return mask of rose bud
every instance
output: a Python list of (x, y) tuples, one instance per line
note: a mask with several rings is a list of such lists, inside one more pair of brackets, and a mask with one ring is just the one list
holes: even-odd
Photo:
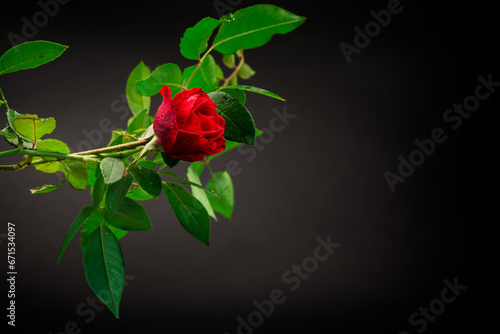
[(172, 92), (166, 84), (160, 91), (163, 97), (163, 101), (156, 114), (153, 125), (153, 129), (161, 146), (167, 155), (172, 158), (190, 162), (203, 160), (204, 156), (217, 154), (224, 150), (227, 142), (223, 136), (224, 132), (225, 120), (217, 113), (215, 104), (201, 88), (195, 88), (178, 93), (172, 100), (171, 96)]

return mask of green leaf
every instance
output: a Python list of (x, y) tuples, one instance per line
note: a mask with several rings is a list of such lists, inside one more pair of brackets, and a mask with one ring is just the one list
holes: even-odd
[(215, 64), (215, 73), (217, 81), (217, 85), (219, 84), (220, 80), (224, 79), (224, 74), (221, 68), (218, 64)]
[(152, 161), (158, 164), (160, 164), (164, 163), (164, 161), (162, 155), (160, 153), (156, 153), (158, 154), (155, 154), (153, 159)]
[[(207, 92), (213, 90), (217, 87), (218, 82), (216, 76), (216, 66), (214, 58), (209, 54), (204, 60), (200, 67), (197, 71), (193, 76), (187, 87), (189, 89), (196, 87), (200, 87), (204, 92)], [(187, 82), (193, 72), (197, 67), (196, 65), (186, 68), (183, 74), (183, 81)]]
[(118, 240), (120, 240), (122, 238), (127, 234), (128, 234), (128, 231), (125, 231), (108, 224), (106, 226), (113, 232)]
[(127, 197), (128, 197), (135, 200), (141, 200), (141, 201), (145, 200), (149, 200), (155, 198), (146, 192), (139, 186), (136, 186), (135, 188), (127, 193)]
[(172, 92), (172, 96), (181, 91), (183, 87), (181, 86), (182, 78), (182, 73), (180, 69), (176, 64), (169, 63), (160, 66), (153, 71), (151, 75), (147, 78), (143, 80), (137, 81), (136, 86), (138, 91), (141, 95), (148, 96), (152, 96), (158, 94), (163, 86), (168, 85)]
[(120, 245), (115, 235), (109, 228), (101, 225), (89, 236), (87, 246), (84, 252), (83, 259), (83, 263), (87, 280), (91, 288), (94, 292), (107, 306), (112, 311), (116, 318), (119, 318), (119, 306), (125, 281), (124, 261)]
[(49, 162), (41, 164), (35, 165), (35, 168), (40, 171), (46, 173), (55, 173), (63, 170), (61, 170), (62, 167), (60, 162), (58, 161), (51, 161), (53, 162)]
[(228, 90), (227, 94), (228, 92), (229, 94), (229, 90), (233, 90), (235, 89), (247, 91), (260, 94), (277, 99), (282, 101), (286, 100), (276, 94), (261, 88), (256, 87), (252, 86), (242, 85), (233, 85), (231, 86), (224, 86), (217, 89), (219, 91), (224, 91)]
[(229, 85), (238, 85), (238, 77), (237, 75), (233, 75), (230, 80), (229, 83)]
[(125, 197), (119, 203), (116, 209), (112, 214), (108, 214), (108, 211), (105, 212), (105, 218), (107, 222), (111, 225), (123, 230), (130, 231), (143, 231), (147, 230), (152, 229), (152, 225), (148, 216), (144, 208), (140, 204), (133, 200), (129, 198)]
[(241, 104), (237, 99), (226, 93), (221, 91), (217, 91), (208, 93), (209, 97), (217, 105), (217, 111), (225, 120), (225, 128), (224, 137), (229, 140), (239, 142), (244, 142), (248, 144), (253, 145), (255, 141), (255, 124), (253, 118), (244, 105)]
[(144, 130), (148, 129), (151, 125), (152, 123), (151, 118), (148, 113), (148, 110), (145, 109), (133, 118), (129, 126), (128, 127), (128, 132), (131, 133), (138, 130)]
[[(44, 139), (46, 140), (41, 140), (37, 142), (37, 151), (44, 152), (48, 152), (65, 154), (69, 154), (70, 150), (69, 149), (65, 143), (59, 140), (53, 139)], [(56, 158), (54, 158), (44, 157), (44, 160), (48, 161), (52, 160), (56, 160)]]
[(60, 170), (64, 173), (67, 179), (73, 188), (77, 190), (85, 190), (88, 183), (87, 169), (84, 163), (78, 161), (68, 160), (58, 162), (60, 165)]
[(194, 26), (186, 30), (183, 35), (180, 42), (180, 51), (183, 56), (189, 59), (199, 59), (199, 55), (204, 52), (207, 48), (207, 43), (212, 33), (223, 21), (219, 20), (209, 17), (205, 17)]
[[(4, 136), (5, 140), (11, 145), (15, 147), (19, 147), (19, 137), (9, 125), (2, 130), (1, 129), (0, 134)], [(30, 141), (28, 142), (21, 139), (22, 145), (23, 143), (23, 148), (28, 149), (33, 149), (33, 143)]]
[(67, 46), (47, 41), (32, 41), (30, 42), (26, 42), (13, 47), (3, 54), (0, 58), (0, 75), (3, 74), (10, 73), (22, 70), (35, 68), (51, 61), (60, 56), (67, 48)]
[(143, 161), (139, 161), (138, 165), (141, 167), (153, 170), (158, 164), (157, 162), (149, 160), (141, 160)]
[(87, 169), (86, 165), (80, 161), (68, 160), (62, 161), (50, 161), (46, 163), (35, 165), (35, 168), (40, 171), (47, 173), (63, 172), (66, 178), (74, 189), (79, 190), (85, 190), (89, 180)]
[[(169, 176), (177, 179), (183, 184), (190, 185), (198, 188), (210, 193), (215, 196), (217, 196), (218, 195), (209, 190), (200, 183), (202, 182), (195, 182), (188, 180), (187, 180), (172, 172), (166, 171), (168, 172), (162, 172), (158, 174)], [(195, 164), (202, 163), (200, 162), (195, 162)]]
[(126, 88), (126, 96), (130, 110), (135, 117), (144, 110), (149, 110), (150, 106), (151, 98), (148, 96), (144, 96), (139, 93), (136, 86), (136, 82), (145, 79), (152, 74), (142, 60), (133, 70), (130, 74), (127, 81)]
[(151, 138), (155, 135), (153, 125), (152, 123), (140, 137), (140, 139), (147, 139)]
[(112, 146), (116, 145), (124, 143), (123, 142), (123, 137), (127, 132), (123, 129), (116, 129), (112, 131), (110, 140), (107, 146)]
[(289, 32), (300, 26), (305, 21), (304, 17), (298, 16), (281, 8), (271, 5), (256, 5), (239, 10), (234, 13), (234, 21), (230, 22), (225, 22), (221, 25), (218, 33), (213, 42), (216, 50), (223, 54), (227, 55), (232, 54), (241, 49), (250, 49), (265, 45), (276, 33), (284, 34)]
[(243, 79), (248, 79), (254, 75), (255, 75), (256, 72), (246, 63), (243, 63), (238, 72), (238, 76)]
[(83, 226), (81, 232), (81, 249), (85, 252), (87, 247), (88, 239), (93, 232), (100, 226), (105, 226), (109, 228), (115, 235), (119, 239), (128, 233), (127, 231), (124, 231), (110, 225), (105, 221), (104, 216), (104, 208), (95, 208), (94, 212), (84, 221)]
[(84, 220), (80, 235), (81, 235), (81, 247), (83, 252), (85, 253), (87, 248), (88, 240), (91, 235), (99, 226), (107, 224), (104, 220), (104, 208), (94, 208), (93, 213)]
[(162, 182), (160, 177), (157, 172), (146, 168), (141, 167), (137, 165), (133, 165), (128, 169), (140, 187), (152, 196), (156, 198), (160, 196), (162, 191)]
[[(16, 111), (12, 109), (7, 109), (6, 115), (7, 115), (8, 124), (13, 130), (13, 122), (17, 117), (21, 115), (21, 114)], [(26, 140), (30, 140), (29, 138), (25, 138)]]
[(227, 67), (231, 69), (235, 68), (235, 55), (233, 54), (229, 54), (231, 55), (223, 55), (222, 60), (223, 64)]
[[(201, 162), (192, 162), (187, 171), (187, 176), (189, 181), (199, 186), (191, 185), (191, 189), (193, 196), (197, 198), (203, 205), (207, 211), (208, 215), (216, 220), (217, 218), (213, 209), (209, 201), (205, 190), (202, 186), (201, 180), (200, 181), (200, 176), (204, 169), (204, 164)], [(198, 188), (202, 187), (202, 189)]]
[(36, 115), (22, 114), (24, 115), (19, 115), (14, 119), (12, 121), (12, 127), (15, 132), (21, 136), (28, 138), (33, 141), (37, 141), (44, 135), (52, 133), (56, 126), (56, 122), (54, 118), (40, 118)]
[(103, 176), (105, 184), (112, 184), (118, 181), (123, 178), (124, 170), (125, 170), (125, 166), (122, 160), (113, 158), (104, 158), (100, 164), (100, 169)]
[(233, 211), (234, 205), (234, 194), (233, 185), (231, 177), (227, 171), (222, 172), (218, 172), (214, 173), (213, 178), (210, 179), (207, 185), (208, 189), (213, 191), (220, 196), (216, 197), (209, 194), (207, 195), (211, 205), (214, 210), (220, 213), (227, 218), (230, 219)]
[(36, 194), (47, 193), (55, 190), (59, 188), (66, 180), (63, 180), (62, 182), (56, 185), (45, 185), (31, 189), (30, 188), (30, 192), (33, 194)]
[(116, 182), (108, 186), (108, 189), (106, 193), (106, 197), (105, 201), (107, 213), (108, 215), (112, 215), (123, 199), (127, 193), (133, 181), (133, 178), (131, 174), (127, 174), (127, 176)]
[(165, 152), (161, 152), (161, 157), (162, 157), (165, 164), (171, 168), (175, 167), (181, 160), (172, 158), (168, 156)]
[(243, 90), (238, 89), (234, 89), (230, 88), (232, 89), (224, 89), (224, 92), (232, 96), (238, 100), (242, 105), (245, 105), (246, 100), (246, 96)]
[[(104, 198), (106, 191), (106, 184), (105, 184), (103, 175), (99, 172), (98, 175), (96, 172), (96, 179), (92, 189), (92, 200), (95, 207), (100, 207)], [(96, 170), (100, 171), (100, 169)]]
[(208, 246), (210, 241), (210, 218), (203, 204), (180, 185), (175, 183), (169, 183), (163, 182), (163, 188), (171, 206), (178, 219), (185, 230)]
[(87, 219), (93, 214), (97, 211), (93, 206), (85, 206), (80, 212), (70, 227), (66, 235), (62, 246), (56, 263), (59, 264), (60, 261), (67, 247), (70, 243), (78, 231)]
[(100, 170), (98, 164), (96, 163), (87, 163), (86, 165), (88, 177), (88, 185), (92, 187), (93, 187), (96, 180), (96, 176), (98, 172), (100, 175)]

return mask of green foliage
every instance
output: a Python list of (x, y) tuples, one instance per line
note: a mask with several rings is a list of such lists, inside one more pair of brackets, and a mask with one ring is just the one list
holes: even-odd
[(55, 173), (61, 171), (61, 165), (59, 161), (55, 161), (51, 162), (35, 165), (35, 168), (40, 171), (46, 173)]
[[(189, 179), (187, 180), (183, 178), (172, 172), (165, 172), (159, 173), (162, 175), (166, 175), (177, 179), (182, 183), (184, 184), (193, 186), (202, 190), (210, 193), (215, 196), (218, 196), (214, 192), (209, 190), (205, 187), (201, 185), (201, 182), (194, 182)], [(195, 165), (198, 170), (198, 165), (203, 163), (199, 162), (195, 162), (190, 165), (190, 168)], [(202, 165), (200, 173), (204, 170)], [(188, 174), (189, 172), (189, 167), (188, 169)]]
[(176, 183), (171, 183), (163, 182), (163, 189), (173, 210), (184, 229), (190, 233), (193, 236), (208, 246), (210, 242), (210, 218), (203, 204), (184, 188)]
[[(218, 81), (216, 77), (216, 66), (214, 58), (209, 54), (202, 62), (200, 68), (196, 65), (186, 68), (183, 74), (183, 82), (187, 82), (191, 77), (191, 80), (187, 86), (188, 90), (195, 87), (200, 87), (203, 91), (208, 92), (213, 90), (217, 87)], [(192, 75), (197, 68), (197, 70), (193, 76)]]
[(194, 183), (191, 187), (192, 194), (202, 203), (210, 217), (217, 219), (214, 211), (209, 201), (205, 190), (200, 188), (201, 184), (200, 176), (204, 169), (204, 166), (202, 162), (193, 162), (189, 167), (187, 173), (188, 180)]
[(124, 237), (124, 236), (128, 234), (128, 231), (125, 231), (108, 224), (109, 225), (104, 225), (106, 226), (113, 232), (118, 240), (119, 240)]
[(127, 197), (128, 197), (135, 200), (139, 200), (141, 201), (153, 199), (154, 197), (149, 194), (145, 191), (139, 186), (137, 185), (131, 190), (127, 193)]
[(0, 58), (0, 75), (27, 69), (32, 69), (49, 62), (60, 56), (67, 48), (67, 46), (47, 41), (29, 41), (31, 42), (26, 42), (13, 47), (3, 54)]
[[(41, 138), (54, 132), (56, 125), (55, 118), (41, 118), (37, 115), (21, 114), (10, 108), (0, 88), (0, 107), (6, 107), (7, 123), (0, 133), (13, 148), (0, 154), (0, 158), (15, 155), (20, 156), (20, 161), (13, 165), (2, 165), (2, 169), (19, 170), (32, 166), (44, 173), (62, 173), (65, 177), (59, 184), (41, 186), (30, 189), (32, 195), (54, 191), (67, 182), (75, 189), (82, 190), (90, 187), (92, 204), (84, 207), (69, 227), (57, 259), (58, 264), (72, 240), (79, 231), (85, 274), (89, 286), (117, 318), (125, 280), (124, 261), (119, 241), (130, 231), (148, 231), (154, 227), (143, 205), (137, 202), (159, 198), (163, 191), (179, 222), (188, 233), (208, 246), (210, 242), (211, 218), (217, 220), (216, 212), (230, 220), (234, 206), (234, 184), (227, 170), (212, 172), (210, 162), (240, 145), (253, 145), (260, 131), (256, 129), (253, 117), (246, 106), (246, 92), (255, 93), (283, 101), (283, 97), (264, 89), (247, 85), (238, 85), (238, 79), (248, 80), (256, 74), (243, 55), (243, 50), (265, 45), (274, 35), (288, 33), (301, 25), (306, 19), (273, 5), (257, 5), (239, 10), (220, 19), (206, 17), (184, 32), (179, 45), (181, 55), (194, 62), (182, 70), (177, 64), (169, 63), (157, 67), (152, 73), (142, 60), (130, 72), (125, 87), (126, 98), (132, 114), (125, 129), (114, 129), (107, 147), (72, 154), (66, 144), (60, 140)], [(220, 153), (189, 164), (185, 179), (165, 167), (174, 168), (181, 160), (171, 158), (161, 150), (153, 129), (153, 119), (150, 115), (151, 97), (159, 93), (164, 85), (169, 85), (173, 96), (183, 90), (200, 87), (217, 106), (217, 111), (225, 120), (226, 148)], [(21, 44), (10, 49), (0, 57), (0, 75), (37, 67), (58, 57), (66, 50), (67, 46), (45, 41), (34, 41)], [(222, 63), (230, 72), (227, 76), (212, 54), (214, 50), (222, 54)], [(202, 183), (203, 172), (208, 172), (208, 182)], [(162, 181), (165, 176), (178, 183)]]
[(119, 242), (114, 233), (107, 227), (101, 224), (90, 234), (86, 240), (86, 245), (83, 249), (83, 264), (87, 281), (89, 285), (94, 292), (106, 305), (113, 313), (119, 319), (119, 306), (125, 281), (125, 273), (123, 256)]
[(120, 203), (124, 198), (128, 191), (133, 181), (133, 178), (131, 174), (128, 174), (127, 176), (112, 184), (108, 186), (108, 189), (106, 193), (105, 205), (106, 209), (106, 214), (111, 217), (117, 209)]
[(123, 230), (130, 231), (145, 231), (151, 229), (152, 225), (150, 220), (144, 208), (138, 203), (130, 198), (124, 197), (118, 203), (117, 207), (113, 210), (112, 214), (108, 214), (108, 211), (105, 211), (105, 218), (108, 223), (113, 226)]
[[(65, 143), (59, 140), (53, 139), (44, 139), (46, 140), (41, 140), (37, 142), (37, 150), (41, 152), (48, 152), (64, 154), (69, 154), (70, 150), (69, 149)], [(47, 157), (44, 159), (47, 161), (54, 160), (57, 158), (53, 158)]]
[(128, 131), (129, 133), (140, 132), (142, 133), (152, 125), (152, 120), (148, 113), (148, 110), (145, 109), (133, 118), (128, 127)]
[(77, 190), (85, 190), (88, 182), (88, 178), (87, 171), (85, 164), (79, 161), (66, 160), (59, 162), (60, 170), (65, 174), (66, 178), (73, 188)]
[(166, 165), (171, 168), (175, 167), (180, 161), (181, 160), (172, 158), (165, 153), (166, 152), (161, 152), (161, 156)]
[(162, 191), (162, 182), (158, 172), (137, 165), (133, 165), (128, 169), (140, 187), (147, 193), (152, 196), (156, 198), (160, 196)]
[(97, 174), (100, 173), (100, 169), (97, 163), (87, 163), (86, 165), (87, 169), (88, 179), (88, 185), (91, 187), (93, 187), (96, 180)]
[(216, 91), (208, 94), (211, 99), (217, 106), (217, 112), (226, 120), (224, 137), (229, 140), (253, 145), (255, 141), (255, 124), (252, 116), (244, 105), (240, 103), (237, 99), (228, 94), (221, 91)]
[(92, 215), (96, 213), (97, 209), (93, 206), (85, 206), (80, 212), (70, 227), (67, 233), (65, 238), (57, 260), (58, 265), (67, 247), (74, 237), (78, 232), (88, 218)]
[(181, 84), (182, 82), (182, 73), (180, 68), (176, 64), (168, 63), (160, 66), (154, 70), (150, 76), (145, 79), (136, 82), (137, 91), (142, 95), (147, 96), (152, 96), (158, 94), (163, 86), (168, 85), (172, 92), (172, 96), (181, 91), (183, 88)]
[(50, 161), (45, 163), (39, 164), (35, 166), (36, 169), (45, 173), (50, 173), (63, 172), (66, 178), (74, 189), (79, 190), (85, 190), (88, 183), (88, 177), (87, 170), (86, 166), (82, 162), (70, 160), (64, 160), (62, 161)]
[(240, 78), (245, 79), (249, 79), (257, 73), (246, 63), (243, 63), (237, 73)]
[(230, 22), (224, 22), (221, 26), (213, 42), (217, 51), (223, 54), (229, 55), (234, 53), (241, 49), (252, 49), (264, 45), (276, 34), (284, 34), (289, 32), (300, 26), (306, 19), (296, 15), (281, 8), (270, 5), (256, 5), (239, 10), (234, 13), (234, 21)]
[(256, 93), (270, 97), (283, 101), (285, 101), (286, 100), (276, 94), (261, 88), (256, 87), (252, 86), (242, 85), (232, 85), (230, 86), (219, 87), (217, 90), (226, 92), (226, 93), (230, 94), (229, 91), (234, 90), (241, 90)]
[(223, 64), (227, 67), (231, 69), (235, 68), (235, 55), (233, 54), (229, 54), (231, 55), (223, 55), (222, 60)]
[(223, 21), (214, 19), (215, 18), (207, 17), (200, 21), (193, 27), (187, 29), (181, 39), (180, 46), (180, 51), (183, 56), (189, 59), (198, 59), (201, 53), (203, 53), (208, 47), (207, 43), (212, 33)]
[(130, 110), (134, 116), (138, 115), (140, 113), (144, 110), (149, 110), (150, 106), (151, 98), (148, 96), (144, 96), (139, 93), (136, 86), (136, 82), (145, 79), (151, 75), (150, 71), (142, 60), (133, 70), (130, 74), (127, 81), (126, 88), (126, 96)]
[(96, 177), (92, 190), (92, 201), (95, 207), (101, 207), (103, 199), (105, 198), (105, 194), (107, 189), (107, 186), (104, 180), (103, 174), (100, 171), (100, 169), (96, 169)]
[(231, 177), (227, 171), (214, 173), (212, 178), (208, 181), (207, 188), (212, 191), (218, 195), (217, 197), (213, 195), (209, 194), (207, 195), (210, 202), (212, 209), (222, 214), (226, 218), (230, 219), (233, 211), (234, 205), (234, 194), (233, 185)]
[(100, 164), (100, 169), (104, 179), (104, 183), (109, 185), (114, 183), (118, 181), (123, 178), (124, 170), (125, 170), (125, 166), (123, 161), (115, 158), (104, 158)]
[(60, 184), (56, 185), (45, 185), (38, 187), (30, 189), (30, 192), (33, 194), (38, 194), (47, 193), (55, 190), (59, 188), (66, 180), (63, 180)]
[(221, 87), (217, 90), (221, 90), (222, 88), (229, 87), (226, 89), (224, 89), (224, 92), (232, 96), (238, 100), (242, 105), (245, 105), (246, 99), (246, 95), (244, 91), (240, 89), (233, 87), (238, 87), (236, 86), (223, 86), (225, 87)]
[(28, 149), (34, 148), (33, 147), (33, 143), (30, 141), (25, 141), (19, 138), (19, 137), (15, 132), (10, 126), (6, 127), (0, 131), (0, 134), (4, 136), (5, 140), (11, 145), (15, 147), (19, 147), (21, 142), (22, 147)]
[(12, 120), (12, 128), (19, 136), (27, 138), (35, 142), (45, 135), (53, 132), (56, 126), (56, 122), (54, 118), (40, 118), (36, 115), (31, 115), (27, 114), (18, 116)]

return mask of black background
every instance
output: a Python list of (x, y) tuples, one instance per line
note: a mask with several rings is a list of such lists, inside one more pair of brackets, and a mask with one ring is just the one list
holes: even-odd
[[(0, 173), (2, 234), (9, 220), (17, 225), (17, 330), (24, 333), (60, 333), (71, 320), (85, 333), (133, 332), (198, 333), (237, 333), (237, 316), (246, 318), (255, 308), (251, 302), (267, 299), (274, 288), (284, 290), (287, 299), (254, 333), (396, 333), (420, 329), (409, 324), (408, 317), (440, 296), (446, 279), (468, 286), (466, 290), (425, 328), (426, 333), (484, 332), (489, 325), (495, 327), (498, 308), (498, 219), (494, 196), (498, 178), (492, 161), (497, 154), (498, 90), (454, 131), (441, 119), (446, 110), (474, 93), (480, 75), (500, 82), (497, 64), (498, 26), (493, 3), (478, 0), (472, 3), (405, 1), (400, 12), (348, 65), (338, 45), (343, 41), (353, 45), (354, 29), (374, 20), (369, 11), (387, 8), (387, 1), (302, 2), (274, 1), (269, 2), (308, 18), (304, 25), (288, 35), (277, 36), (266, 46), (245, 52), (247, 61), (258, 73), (246, 83), (268, 89), (286, 98), (286, 103), (249, 93), (247, 105), (260, 128), (269, 127), (275, 108), (297, 116), (251, 161), (235, 150), (214, 164), (221, 171), (229, 160), (237, 160), (244, 170), (233, 178), (237, 198), (232, 221), (222, 218), (212, 224), (210, 249), (191, 237), (180, 227), (165, 197), (144, 203), (154, 226), (153, 231), (132, 233), (122, 240), (127, 274), (134, 277), (124, 291), (119, 321), (106, 309), (90, 321), (76, 313), (77, 306), (93, 295), (85, 280), (78, 241), (72, 242), (58, 268), (54, 265), (65, 233), (81, 208), (91, 203), (89, 193), (72, 190), (67, 184), (50, 194), (31, 195), (27, 189), (57, 181), (57, 177), (32, 170)], [(81, 130), (97, 129), (100, 120), (108, 117), (117, 128), (127, 124), (113, 108), (123, 93), (128, 75), (141, 59), (152, 69), (170, 61), (184, 68), (194, 64), (181, 56), (177, 45), (184, 30), (206, 16), (218, 17), (212, 1), (112, 2), (72, 1), (59, 7), (59, 12), (31, 38), (49, 40), (70, 46), (58, 60), (37, 69), (0, 76), (0, 84), (12, 108), (20, 112), (56, 117), (58, 127), (50, 137), (60, 139), (75, 147), (85, 138)], [(448, 139), (392, 193), (382, 174), (397, 171), (399, 154), (406, 157), (416, 148), (413, 140), (426, 138), (438, 127), (445, 129)], [(317, 238), (329, 236), (342, 246), (293, 292), (280, 279), (284, 272), (313, 254)], [(0, 48), (3, 52), (10, 47), (7, 33), (21, 34), (24, 16), (31, 22), (41, 7), (37, 2), (24, 1), (2, 6)], [(259, 2), (244, 0), (234, 10)], [(153, 114), (160, 102), (155, 96), (151, 108)], [(173, 170), (182, 174), (187, 166), (183, 163)], [(6, 255), (6, 242), (2, 238), (1, 251)], [(1, 150), (10, 149), (2, 139)]]

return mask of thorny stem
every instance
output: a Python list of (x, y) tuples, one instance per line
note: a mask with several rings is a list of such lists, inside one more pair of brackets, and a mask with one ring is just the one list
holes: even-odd
[(91, 150), (74, 153), (74, 155), (82, 155), (99, 154), (109, 152), (117, 151), (122, 149), (131, 148), (144, 145), (148, 143), (149, 140), (143, 139), (136, 141), (107, 147)]
[[(97, 162), (102, 158), (108, 157), (119, 158), (124, 158), (137, 153), (141, 152), (149, 141), (148, 139), (143, 139), (137, 141), (113, 146), (69, 154), (65, 154), (50, 152), (43, 152), (35, 150), (29, 150), (21, 148), (0, 152), (0, 158), (17, 155), (23, 155), (27, 157), (24, 160), (16, 164), (10, 165), (0, 165), (0, 171), (7, 170), (18, 171), (31, 166), (48, 162), (43, 159), (32, 161), (33, 157), (42, 157), (55, 158), (56, 160), (51, 161), (74, 160), (84, 162)], [(143, 153), (142, 155), (156, 153), (160, 150), (152, 148), (148, 151)]]
[(0, 152), (0, 158), (5, 157), (11, 156), (13, 155), (17, 155), (19, 153), (19, 149), (12, 149), (14, 150), (3, 151), (5, 152)]

